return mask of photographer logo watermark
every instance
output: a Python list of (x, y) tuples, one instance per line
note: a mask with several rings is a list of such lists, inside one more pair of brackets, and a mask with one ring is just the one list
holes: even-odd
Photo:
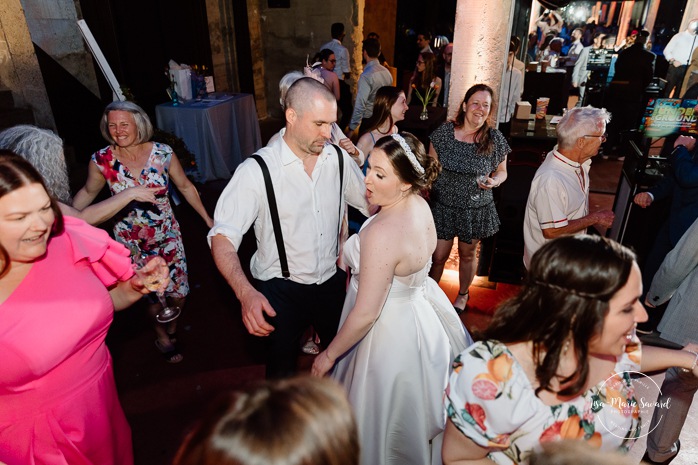
[[(645, 425), (649, 426), (654, 410), (658, 410), (660, 416), (655, 429), (668, 413), (671, 406), (671, 398), (659, 403), (655, 393), (661, 394), (661, 389), (652, 378), (642, 373), (634, 371), (627, 371), (617, 373), (606, 379), (600, 386), (600, 392), (606, 392), (605, 403), (600, 399), (594, 399), (592, 407), (594, 411), (611, 408), (617, 411), (618, 415), (599, 415), (598, 419), (602, 427), (616, 437), (623, 439), (639, 438), (647, 435), (652, 431), (648, 428), (644, 433), (640, 434)], [(629, 430), (627, 419), (632, 418), (639, 419), (639, 425)], [(629, 381), (632, 387), (627, 386)]]

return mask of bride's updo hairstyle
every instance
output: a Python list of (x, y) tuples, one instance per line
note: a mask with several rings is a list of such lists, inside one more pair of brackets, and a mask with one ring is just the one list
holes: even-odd
[(404, 182), (412, 185), (411, 192), (419, 192), (430, 189), (442, 169), (439, 160), (427, 155), (423, 144), (413, 135), (407, 132), (390, 135), (383, 137), (376, 142), (374, 149), (380, 149), (386, 154), (397, 175)]

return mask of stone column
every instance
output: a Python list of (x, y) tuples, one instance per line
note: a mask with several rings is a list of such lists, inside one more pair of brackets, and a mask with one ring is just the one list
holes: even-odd
[(609, 28), (612, 24), (614, 15), (615, 15), (616, 7), (617, 3), (613, 2), (610, 6), (606, 19), (605, 26)]
[(698, 18), (698, 0), (687, 0), (684, 15), (681, 24), (680, 31), (686, 30), (690, 21), (695, 18)]
[(645, 23), (643, 27), (651, 33), (653, 32), (655, 22), (659, 6), (660, 6), (661, 0), (650, 0), (648, 12), (647, 17)]
[(602, 3), (598, 0), (592, 9), (591, 16), (594, 20), (597, 25), (600, 25), (600, 19), (601, 7)]
[(236, 44), (234, 30), (234, 21), (232, 4), (218, 0), (206, 0), (206, 7), (213, 68), (211, 72), (214, 79), (214, 84), (217, 91), (225, 91), (230, 92), (239, 90), (239, 80), (235, 65), (236, 61)]
[(513, 9), (514, 5), (513, 0), (458, 0), (456, 10), (452, 70), (449, 97), (449, 117), (454, 117), (468, 88), (477, 83), (485, 83), (494, 89), (496, 94), (493, 101), (492, 121), (496, 127), (497, 108), (502, 78), (508, 52)]
[(0, 5), (0, 80), (12, 93), (17, 107), (28, 106), (33, 110), (37, 126), (55, 130), (55, 123), (45, 86), (23, 10), (20, 0), (1, 0)]
[(250, 46), (252, 54), (253, 71), (256, 107), (259, 119), (268, 117), (268, 106), (266, 80), (266, 73), (264, 47), (262, 39), (262, 32), (260, 6), (259, 1), (253, 0), (247, 0), (248, 16), (248, 23), (250, 39)]
[(621, 10), (621, 14), (619, 22), (619, 28), (618, 33), (616, 39), (616, 44), (620, 44), (627, 36), (629, 28), (629, 24), (632, 17), (632, 13), (635, 1), (624, 1)]

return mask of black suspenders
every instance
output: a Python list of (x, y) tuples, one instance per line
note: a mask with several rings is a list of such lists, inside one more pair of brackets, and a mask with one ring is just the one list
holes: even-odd
[[(260, 155), (254, 154), (250, 157), (255, 159), (259, 164), (263, 174), (268, 202), (279, 258), (282, 275), (285, 279), (289, 279), (290, 275), (280, 222), (276, 199), (268, 167)], [(344, 158), (338, 146), (331, 144), (335, 149), (338, 155), (339, 169), (339, 226), (337, 238), (337, 244), (336, 255), (339, 251), (339, 245), (342, 221), (341, 213), (343, 200), (343, 184)]]

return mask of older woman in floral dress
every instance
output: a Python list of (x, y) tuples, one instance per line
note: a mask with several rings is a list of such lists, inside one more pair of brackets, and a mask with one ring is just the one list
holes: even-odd
[[(140, 255), (160, 255), (166, 260), (170, 269), (171, 282), (166, 291), (171, 304), (181, 308), (189, 291), (186, 262), (180, 229), (172, 210), (167, 194), (170, 178), (183, 196), (202, 218), (208, 227), (212, 227), (213, 221), (205, 210), (195, 186), (188, 180), (180, 163), (171, 148), (167, 145), (149, 141), (154, 131), (146, 113), (137, 105), (131, 102), (113, 102), (106, 107), (100, 125), (101, 133), (110, 145), (92, 155), (86, 184), (76, 195), (72, 206), (81, 209), (91, 203), (104, 185), (108, 184), (112, 195), (138, 185), (162, 188), (154, 203), (132, 202), (123, 210), (114, 227), (115, 238), (132, 250), (133, 259)], [(176, 363), (182, 360), (182, 355), (176, 350), (174, 336), (177, 322), (170, 322), (166, 327), (154, 321), (157, 337), (155, 344), (169, 363)], [(160, 304), (154, 303), (148, 307), (154, 316), (161, 308)]]

